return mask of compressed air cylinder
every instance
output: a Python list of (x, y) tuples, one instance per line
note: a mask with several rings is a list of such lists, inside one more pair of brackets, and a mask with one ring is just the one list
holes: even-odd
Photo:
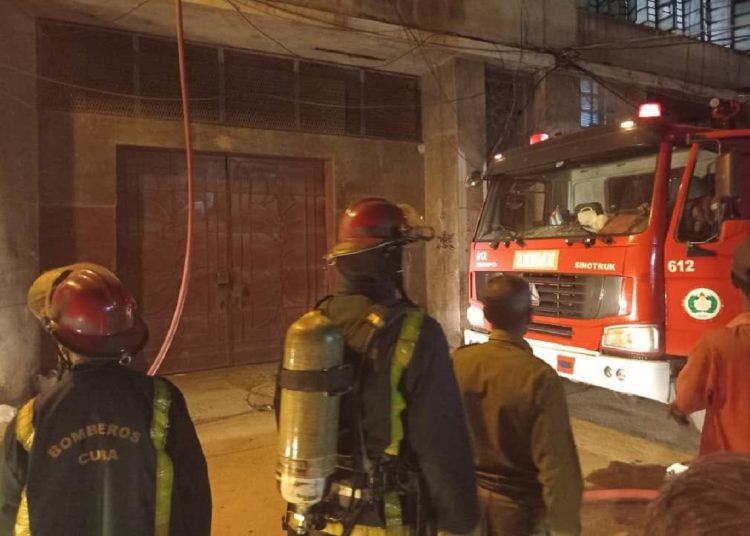
[[(304, 510), (324, 499), (327, 479), (335, 470), (338, 433), (340, 397), (324, 392), (322, 386), (316, 388), (314, 380), (303, 386), (282, 382), (280, 410), (277, 473), (281, 493), (284, 500)], [(343, 365), (344, 341), (342, 331), (319, 311), (313, 311), (304, 315), (290, 326), (286, 335), (282, 377), (287, 370), (299, 377), (317, 371), (327, 371)]]

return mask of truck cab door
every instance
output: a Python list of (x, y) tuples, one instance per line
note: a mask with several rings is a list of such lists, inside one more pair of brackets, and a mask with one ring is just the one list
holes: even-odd
[(667, 355), (686, 356), (705, 330), (725, 325), (740, 312), (740, 292), (733, 287), (730, 278), (732, 255), (738, 243), (750, 234), (750, 140), (744, 139), (727, 140), (702, 140), (692, 146), (674, 203), (664, 248), (665, 314), (665, 347)]

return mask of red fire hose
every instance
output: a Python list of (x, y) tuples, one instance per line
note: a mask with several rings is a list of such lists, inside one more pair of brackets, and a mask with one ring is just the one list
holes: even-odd
[(618, 501), (639, 501), (647, 502), (656, 499), (659, 494), (659, 490), (649, 489), (597, 489), (595, 490), (586, 490), (583, 494), (583, 503), (613, 502)]
[(176, 303), (171, 322), (161, 347), (154, 361), (148, 371), (148, 375), (154, 376), (162, 364), (176, 334), (183, 311), (188, 290), (191, 262), (192, 244), (193, 196), (193, 156), (189, 102), (189, 97), (186, 73), (182, 0), (175, 0), (178, 56), (184, 131), (187, 183), (187, 227), (185, 253), (182, 274), (182, 278)]

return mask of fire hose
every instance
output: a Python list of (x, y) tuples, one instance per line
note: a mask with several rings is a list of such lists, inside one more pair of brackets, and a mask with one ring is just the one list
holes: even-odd
[(653, 489), (596, 489), (594, 490), (586, 490), (583, 494), (583, 502), (587, 504), (594, 503), (622, 501), (634, 501), (638, 502), (642, 501), (647, 502), (656, 499), (659, 494), (659, 490)]
[(187, 295), (190, 275), (192, 247), (193, 197), (193, 156), (188, 88), (186, 71), (182, 0), (175, 0), (176, 25), (179, 73), (183, 118), (183, 125), (185, 145), (187, 195), (187, 226), (185, 250), (181, 282), (171, 322), (159, 351), (148, 371), (148, 375), (154, 376), (162, 364), (172, 344), (182, 316)]

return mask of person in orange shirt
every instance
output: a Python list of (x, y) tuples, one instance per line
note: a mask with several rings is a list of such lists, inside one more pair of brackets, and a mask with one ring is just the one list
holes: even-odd
[(670, 407), (670, 414), (679, 421), (687, 423), (686, 415), (705, 409), (706, 413), (699, 453), (701, 455), (722, 451), (750, 454), (750, 236), (735, 249), (731, 276), (734, 286), (740, 290), (743, 312), (722, 328), (707, 331), (688, 356), (687, 363), (677, 378), (676, 399)]

